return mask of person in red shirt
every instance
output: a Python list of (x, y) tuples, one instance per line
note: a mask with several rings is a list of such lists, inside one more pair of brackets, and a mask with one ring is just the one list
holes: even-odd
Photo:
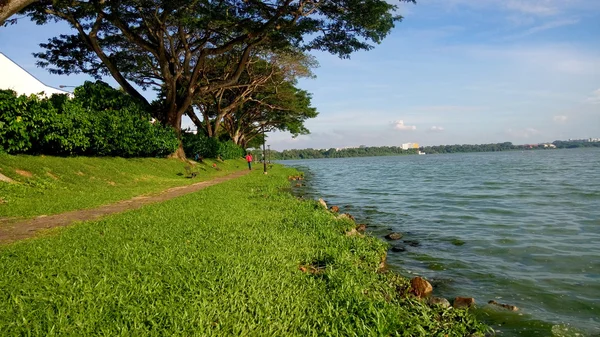
[(246, 158), (248, 164), (249, 170), (253, 169), (251, 168), (251, 164), (253, 159), (252, 155), (249, 153), (248, 153), (245, 158)]

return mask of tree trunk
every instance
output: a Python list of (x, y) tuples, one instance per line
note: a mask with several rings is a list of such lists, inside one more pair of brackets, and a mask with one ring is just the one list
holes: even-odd
[(0, 0), (0, 26), (2, 26), (6, 20), (14, 14), (18, 12), (34, 2), (38, 0)]
[(183, 147), (182, 139), (181, 134), (181, 127), (182, 115), (178, 108), (176, 103), (172, 104), (166, 104), (169, 109), (166, 114), (167, 118), (166, 120), (166, 124), (174, 129), (176, 133), (179, 142), (179, 146), (177, 150), (168, 157), (171, 158), (175, 158), (180, 159), (186, 161), (186, 156)]

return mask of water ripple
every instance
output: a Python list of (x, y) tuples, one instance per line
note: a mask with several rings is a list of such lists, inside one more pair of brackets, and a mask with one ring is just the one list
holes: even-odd
[(388, 258), (392, 268), (408, 275), (419, 274), (434, 280), (437, 294), (451, 298), (458, 295), (475, 297), (479, 304), (495, 298), (522, 308), (522, 315), (490, 311), (482, 305), (481, 316), (492, 324), (501, 323), (502, 336), (548, 336), (566, 331), (583, 331), (590, 335), (600, 333), (600, 172), (600, 149), (548, 151), (338, 159), (295, 161), (285, 161), (284, 164), (298, 167), (307, 173), (307, 189), (314, 198), (323, 197), (331, 204), (344, 205), (360, 221), (368, 220), (374, 234), (384, 236), (388, 230), (403, 231), (407, 239), (419, 241), (419, 247), (408, 247), (405, 253), (390, 253)]

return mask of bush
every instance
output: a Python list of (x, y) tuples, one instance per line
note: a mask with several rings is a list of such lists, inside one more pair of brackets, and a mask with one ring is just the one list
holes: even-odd
[(219, 157), (222, 159), (234, 159), (243, 157), (245, 151), (241, 147), (230, 140), (224, 142), (214, 138), (208, 137), (203, 134), (195, 134), (188, 132), (184, 132), (182, 135), (183, 147), (187, 157), (194, 158), (197, 154), (204, 158), (215, 158)]
[(0, 89), (0, 151), (14, 154), (21, 153), (59, 155), (81, 155), (134, 157), (165, 156), (175, 151), (179, 143), (174, 130), (156, 123), (150, 123), (151, 116), (135, 99), (103, 82), (87, 82), (75, 90), (75, 96), (72, 100), (66, 95), (54, 95), (49, 98), (41, 98), (37, 96), (17, 96), (14, 91)]
[(218, 155), (223, 159), (236, 159), (244, 156), (245, 152), (243, 148), (233, 142), (234, 141), (229, 140), (228, 141), (219, 143), (219, 148)]
[(203, 134), (195, 134), (188, 132), (183, 132), (182, 135), (183, 148), (187, 157), (193, 158), (198, 155), (204, 158), (217, 158), (219, 151), (219, 143), (216, 139), (208, 137)]
[(29, 151), (32, 147), (32, 138), (37, 136), (40, 127), (52, 112), (42, 108), (40, 99), (34, 95), (28, 97), (23, 95), (18, 97), (14, 91), (10, 90), (0, 90), (0, 144), (3, 150), (9, 153), (21, 153)]

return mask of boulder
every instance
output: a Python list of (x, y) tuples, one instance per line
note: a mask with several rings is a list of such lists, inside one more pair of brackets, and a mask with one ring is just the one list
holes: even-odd
[(341, 219), (348, 219), (352, 221), (355, 221), (355, 218), (351, 215), (347, 213), (345, 213), (340, 215), (336, 218)]
[(391, 248), (392, 253), (393, 252), (405, 252), (406, 250), (405, 246), (403, 245), (396, 245)]
[(346, 232), (346, 236), (361, 236), (362, 238), (363, 234), (359, 233), (356, 228), (351, 229), (350, 231)]
[(367, 227), (367, 225), (365, 224), (359, 224), (356, 226), (356, 230), (359, 232), (365, 232)]
[(392, 241), (396, 240), (400, 240), (403, 236), (403, 234), (395, 232), (393, 232), (388, 234), (384, 237), (388, 240), (392, 240)]
[(469, 308), (475, 305), (475, 299), (471, 297), (457, 297), (454, 299), (453, 306), (455, 308)]
[(339, 211), (339, 207), (337, 206), (333, 206), (330, 208), (331, 212), (338, 213)]
[(491, 300), (487, 303), (500, 307), (501, 307), (508, 310), (513, 311), (518, 311), (519, 309), (519, 308), (513, 305), (511, 305), (499, 303), (493, 300)]
[(438, 297), (431, 297), (430, 299), (429, 297), (428, 303), (431, 305), (439, 305), (445, 308), (449, 308), (451, 306), (449, 301), (447, 299)]
[(328, 207), (325, 201), (321, 198), (319, 198), (319, 200), (318, 200), (320, 205), (324, 207), (326, 210)]
[(420, 245), (419, 241), (415, 240), (404, 240), (403, 242), (408, 245), (412, 247), (418, 247)]
[(429, 282), (424, 279), (420, 277), (414, 277), (411, 281), (411, 293), (420, 298), (424, 298), (430, 295), (433, 290), (432, 286)]

